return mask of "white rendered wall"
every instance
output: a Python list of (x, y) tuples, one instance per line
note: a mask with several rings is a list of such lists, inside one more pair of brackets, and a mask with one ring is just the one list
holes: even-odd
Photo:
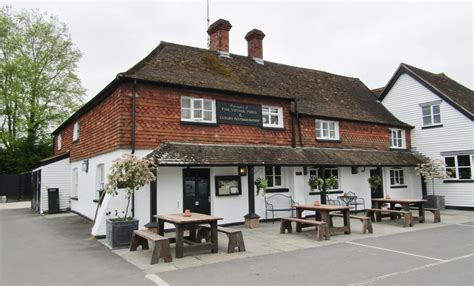
[(398, 199), (422, 199), (421, 181), (421, 177), (416, 174), (414, 167), (406, 167), (402, 168), (404, 175), (404, 182), (407, 187), (405, 188), (390, 188), (390, 168), (386, 167), (383, 170), (384, 194), (385, 195), (389, 194), (391, 198)]
[[(474, 150), (474, 122), (461, 113), (447, 102), (443, 101), (440, 106), (441, 112), (441, 120), (444, 127), (428, 129), (421, 129), (422, 125), (422, 120), (420, 103), (425, 103), (440, 100), (442, 99), (430, 91), (407, 74), (402, 74), (383, 100), (384, 106), (398, 118), (402, 121), (416, 127), (411, 132), (411, 141), (412, 145), (417, 151), (430, 158), (444, 160), (440, 153), (448, 151)], [(444, 183), (440, 180), (435, 181), (435, 191), (437, 195), (445, 195), (446, 205), (453, 206), (474, 207), (474, 183)], [(430, 181), (427, 185), (428, 195), (432, 194), (432, 186)]]
[(69, 201), (71, 186), (71, 173), (69, 170), (70, 163), (69, 162), (69, 158), (65, 158), (65, 159), (57, 161), (53, 163), (48, 164), (34, 170), (34, 171), (41, 170), (41, 198), (40, 213), (48, 212), (48, 188), (59, 188), (59, 194), (60, 210), (67, 210), (70, 206), (70, 199)]

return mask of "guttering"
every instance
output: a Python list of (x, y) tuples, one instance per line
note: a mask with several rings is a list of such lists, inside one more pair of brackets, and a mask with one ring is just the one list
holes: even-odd
[(299, 141), (300, 147), (303, 147), (302, 136), (301, 124), (300, 121), (298, 108), (298, 104), (297, 102), (298, 100), (295, 96), (294, 100), (295, 104), (295, 109), (297, 124), (298, 129)]

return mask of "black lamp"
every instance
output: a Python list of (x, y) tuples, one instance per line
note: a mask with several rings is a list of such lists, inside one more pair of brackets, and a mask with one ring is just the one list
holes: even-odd
[(246, 166), (238, 166), (238, 172), (239, 176), (246, 176), (247, 174), (247, 170)]

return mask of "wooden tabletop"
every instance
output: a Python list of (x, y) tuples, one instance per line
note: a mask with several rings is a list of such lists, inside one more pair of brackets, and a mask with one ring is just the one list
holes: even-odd
[(407, 203), (414, 203), (427, 202), (427, 200), (421, 199), (391, 199), (379, 198), (375, 198), (377, 199), (372, 199), (372, 201), (384, 202), (389, 203), (402, 203), (400, 204)]
[(213, 221), (222, 220), (222, 218), (204, 214), (198, 213), (191, 213), (191, 217), (186, 217), (181, 213), (177, 213), (179, 214), (158, 214), (153, 216), (157, 218), (167, 222), (180, 224), (195, 223), (202, 223), (211, 222)]
[(323, 204), (322, 204), (317, 206), (313, 205), (294, 205), (294, 207), (298, 209), (311, 210), (322, 210), (335, 211), (346, 210), (350, 208), (347, 206), (331, 205)]

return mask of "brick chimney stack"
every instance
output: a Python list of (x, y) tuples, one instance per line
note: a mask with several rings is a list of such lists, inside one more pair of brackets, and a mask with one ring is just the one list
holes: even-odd
[(229, 32), (232, 27), (229, 21), (223, 19), (219, 19), (209, 26), (207, 32), (210, 37), (210, 50), (220, 52), (229, 53)]
[(263, 59), (263, 40), (265, 36), (265, 35), (262, 31), (257, 29), (252, 29), (254, 30), (249, 31), (245, 37), (248, 43), (248, 57), (255, 59)]

